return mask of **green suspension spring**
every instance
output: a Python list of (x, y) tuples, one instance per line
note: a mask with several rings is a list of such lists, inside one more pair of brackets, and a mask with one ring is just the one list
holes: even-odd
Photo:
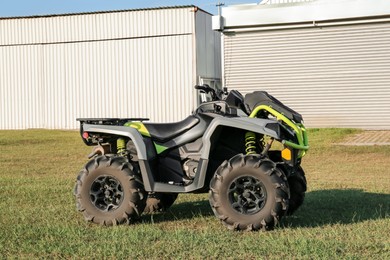
[(118, 154), (122, 154), (125, 150), (126, 146), (126, 143), (124, 138), (118, 138), (117, 141), (117, 152)]
[(246, 148), (245, 151), (247, 155), (254, 154), (256, 154), (256, 134), (253, 132), (248, 131), (245, 135), (245, 144)]

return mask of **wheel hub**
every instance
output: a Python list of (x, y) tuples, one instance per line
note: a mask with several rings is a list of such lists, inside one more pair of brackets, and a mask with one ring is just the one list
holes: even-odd
[(120, 206), (123, 200), (124, 195), (123, 188), (119, 180), (112, 176), (108, 176), (104, 175), (105, 176), (100, 176), (96, 178), (93, 182), (91, 186), (90, 193), (90, 197), (91, 201), (95, 207), (102, 211), (107, 212), (115, 210)]
[(242, 214), (248, 214), (250, 215), (258, 213), (264, 206), (266, 201), (267, 195), (265, 187), (263, 183), (259, 180), (251, 176), (243, 176), (235, 179), (230, 185), (228, 192), (228, 196), (233, 209)]
[(247, 190), (245, 190), (245, 193), (244, 191), (243, 195), (245, 198), (250, 198), (251, 193)]

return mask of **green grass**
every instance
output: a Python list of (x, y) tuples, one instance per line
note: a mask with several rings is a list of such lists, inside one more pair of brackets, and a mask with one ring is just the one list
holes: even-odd
[(227, 230), (214, 216), (209, 206), (207, 194), (180, 195), (168, 213), (143, 216), (141, 222), (129, 226), (103, 227), (85, 222), (81, 214), (76, 211), (72, 191), (78, 171), (86, 162), (86, 156), (91, 150), (81, 142), (78, 132), (39, 130), (15, 131), (0, 131), (0, 145), (2, 152), (0, 158), (0, 258), (140, 258), (144, 259), (179, 258), (200, 258), (265, 259), (296, 258), (302, 259), (336, 258), (353, 259), (357, 258), (390, 259), (390, 146), (348, 147), (333, 144), (358, 130), (340, 129), (311, 129), (309, 133), (311, 148), (303, 162), (308, 182), (308, 191), (304, 205), (293, 216), (284, 218), (281, 225), (271, 232), (232, 232)]

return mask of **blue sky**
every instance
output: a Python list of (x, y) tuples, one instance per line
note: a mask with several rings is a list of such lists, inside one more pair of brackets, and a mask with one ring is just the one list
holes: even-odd
[[(0, 17), (19, 16), (54, 14), (97, 11), (116, 10), (142, 8), (181, 5), (195, 5), (211, 13), (216, 14), (217, 12), (216, 4), (218, 3), (218, 0), (199, 0), (179, 1), (175, 0), (167, 1), (150, 1), (120, 0), (0, 0)], [(233, 0), (231, 1), (220, 1), (228, 5), (258, 2), (254, 0)]]

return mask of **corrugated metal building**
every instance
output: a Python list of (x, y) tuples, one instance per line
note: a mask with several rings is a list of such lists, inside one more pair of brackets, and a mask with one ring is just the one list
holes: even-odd
[[(270, 1), (264, 1), (269, 4), (230, 6), (222, 9), (222, 17), (214, 17), (214, 29), (223, 31), (223, 65), (224, 83), (227, 87), (242, 90), (244, 93), (262, 89), (268, 91), (293, 108), (303, 114), (307, 127), (352, 127), (370, 129), (390, 129), (390, 0), (358, 0), (301, 2), (301, 0), (289, 1)], [(285, 4), (271, 4), (276, 2)]]
[(220, 34), (211, 30), (211, 15), (194, 6), (180, 6), (149, 9), (30, 17), (0, 18), (0, 129), (50, 128), (55, 129), (74, 129), (78, 127), (76, 117), (148, 117), (155, 122), (165, 122), (181, 120), (187, 116), (196, 105), (197, 99), (193, 86), (200, 82), (218, 83), (221, 77), (220, 60)]

